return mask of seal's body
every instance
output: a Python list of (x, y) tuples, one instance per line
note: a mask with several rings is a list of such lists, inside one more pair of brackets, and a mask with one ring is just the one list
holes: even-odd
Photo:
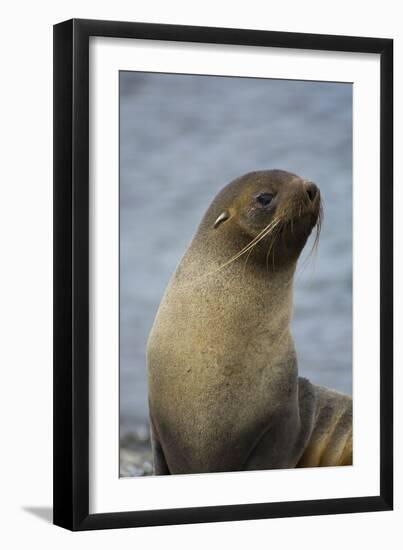
[(155, 473), (170, 474), (262, 469), (344, 464), (351, 463), (351, 398), (313, 385), (298, 376), (296, 354), (289, 328), (292, 315), (292, 283), (298, 257), (310, 233), (320, 217), (320, 193), (315, 185), (287, 172), (272, 170), (250, 173), (228, 184), (216, 197), (203, 219), (194, 238), (172, 278), (160, 305), (149, 339), (147, 353), (149, 380), (149, 397)]

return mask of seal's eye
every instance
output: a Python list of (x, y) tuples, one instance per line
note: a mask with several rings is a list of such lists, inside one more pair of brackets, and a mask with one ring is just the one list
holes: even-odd
[(266, 206), (270, 204), (273, 198), (273, 194), (269, 193), (261, 193), (261, 194), (257, 196), (257, 202), (263, 206)]

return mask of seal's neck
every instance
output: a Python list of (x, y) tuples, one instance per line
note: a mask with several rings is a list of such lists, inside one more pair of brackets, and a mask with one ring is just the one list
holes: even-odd
[[(249, 311), (253, 312), (255, 322), (261, 321), (275, 325), (277, 319), (282, 323), (289, 323), (292, 313), (293, 289), (293, 279), (296, 267), (296, 260), (280, 263), (270, 249), (270, 243), (261, 243), (239, 255), (251, 241), (251, 236), (243, 235), (237, 239), (226, 239), (224, 244), (214, 238), (210, 241), (196, 237), (182, 261), (176, 274), (178, 279), (203, 293), (205, 287), (209, 294), (213, 294), (225, 309), (232, 310), (236, 315), (238, 310), (232, 306), (244, 303)], [(230, 310), (225, 312), (230, 315)]]
[[(214, 245), (214, 241), (207, 247), (205, 242), (193, 242), (189, 252), (184, 257), (175, 275), (175, 285), (181, 286), (188, 299), (199, 312), (197, 330), (203, 333), (204, 342), (215, 338), (218, 332), (221, 336), (221, 344), (218, 348), (220, 353), (237, 362), (235, 355), (239, 354), (237, 341), (241, 338), (249, 345), (260, 351), (257, 355), (262, 364), (282, 355), (293, 345), (289, 329), (293, 306), (293, 277), (295, 270), (295, 262), (280, 267), (268, 265), (261, 257), (263, 251), (255, 249), (228, 263), (228, 259), (242, 248), (242, 242), (232, 248)], [(262, 368), (255, 356), (255, 363), (249, 367), (256, 370)], [(203, 326), (204, 315), (208, 320), (208, 326)], [(280, 353), (275, 352), (280, 347), (285, 349)]]

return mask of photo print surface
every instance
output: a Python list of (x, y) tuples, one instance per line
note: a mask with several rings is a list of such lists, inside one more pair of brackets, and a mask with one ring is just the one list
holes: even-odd
[(342, 83), (136, 72), (122, 71), (119, 78), (120, 100), (120, 476), (125, 477), (264, 469), (347, 465), (352, 463), (352, 84)]

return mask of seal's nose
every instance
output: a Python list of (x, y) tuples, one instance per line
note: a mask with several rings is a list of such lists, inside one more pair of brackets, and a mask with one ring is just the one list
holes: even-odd
[(310, 201), (313, 202), (317, 194), (318, 190), (318, 188), (313, 182), (309, 181), (304, 181), (303, 185), (304, 185), (305, 192), (306, 192)]

